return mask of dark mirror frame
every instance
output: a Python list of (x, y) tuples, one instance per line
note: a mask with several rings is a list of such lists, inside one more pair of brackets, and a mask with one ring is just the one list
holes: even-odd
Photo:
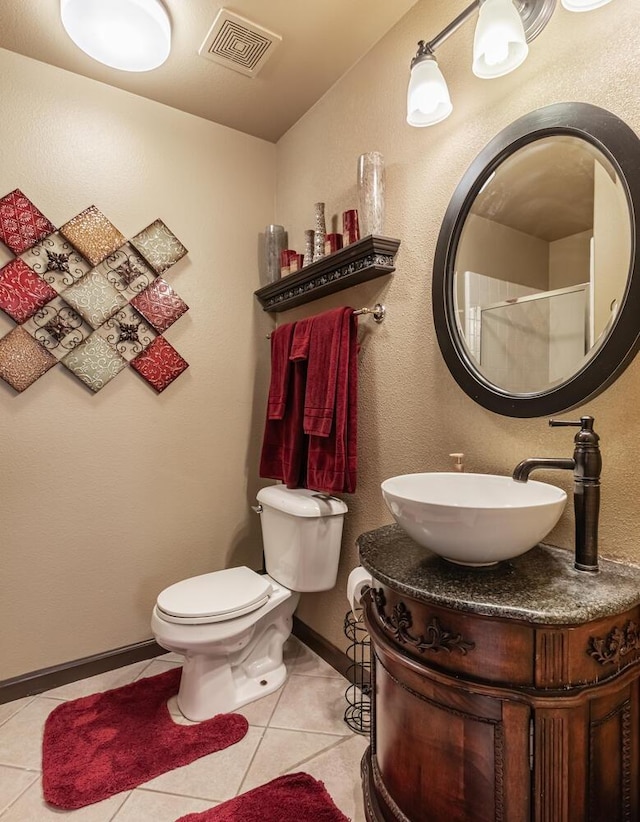
[[(451, 373), (462, 389), (476, 402), (495, 413), (515, 417), (531, 417), (544, 416), (571, 409), (596, 396), (614, 381), (629, 364), (640, 346), (640, 261), (637, 218), (640, 211), (640, 139), (624, 121), (606, 110), (586, 103), (559, 103), (542, 108), (522, 117), (500, 132), (478, 155), (457, 187), (445, 214), (437, 243), (433, 268), (432, 301), (435, 327), (440, 348)], [(510, 155), (532, 142), (552, 135), (568, 135), (580, 138), (599, 149), (615, 169), (625, 188), (631, 223), (631, 257), (626, 289), (617, 318), (607, 337), (596, 352), (580, 370), (564, 382), (537, 393), (511, 394), (488, 382), (477, 369), (470, 357), (456, 323), (454, 296), (455, 258), (463, 227), (475, 198), (493, 171)]]

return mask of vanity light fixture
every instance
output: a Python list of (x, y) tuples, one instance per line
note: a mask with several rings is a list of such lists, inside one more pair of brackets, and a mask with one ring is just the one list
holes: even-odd
[[(525, 60), (528, 53), (528, 44), (546, 27), (556, 7), (556, 0), (475, 0), (434, 38), (428, 42), (419, 41), (417, 53), (411, 62), (409, 87), (407, 97), (407, 121), (409, 125), (420, 127), (433, 125), (445, 119), (453, 109), (446, 81), (439, 68), (434, 54), (435, 50), (471, 17), (479, 10), (474, 39), (472, 71), (475, 75), (484, 79), (498, 78), (514, 70)], [(606, 4), (612, 0), (561, 0), (563, 7), (570, 11), (588, 11)]]
[(159, 67), (169, 56), (171, 44), (171, 25), (168, 13), (161, 0), (61, 0), (60, 5), (62, 23), (68, 35), (79, 48), (92, 58), (112, 68), (133, 72), (143, 72)]

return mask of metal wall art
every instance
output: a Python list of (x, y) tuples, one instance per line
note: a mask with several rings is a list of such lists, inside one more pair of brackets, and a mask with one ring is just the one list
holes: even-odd
[(93, 205), (57, 229), (18, 188), (0, 199), (0, 241), (17, 256), (0, 269), (0, 308), (18, 324), (0, 340), (0, 378), (21, 393), (59, 361), (91, 390), (96, 393), (129, 365), (157, 392), (163, 392), (189, 365), (161, 334), (189, 309), (162, 275), (187, 254), (187, 250), (160, 219), (156, 220), (129, 240)]

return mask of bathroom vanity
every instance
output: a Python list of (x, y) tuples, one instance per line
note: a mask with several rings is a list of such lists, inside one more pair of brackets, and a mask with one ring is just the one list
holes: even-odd
[(358, 541), (361, 563), (375, 580), (362, 602), (372, 650), (372, 737), (361, 767), (367, 822), (604, 822), (640, 820), (640, 569), (601, 559), (598, 574), (575, 570), (573, 552), (542, 545), (517, 558), (488, 569), (454, 566), (416, 543), (395, 524), (363, 534)]

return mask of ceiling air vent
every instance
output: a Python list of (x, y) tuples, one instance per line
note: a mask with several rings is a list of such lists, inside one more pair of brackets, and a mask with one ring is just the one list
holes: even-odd
[(278, 35), (240, 16), (225, 9), (221, 9), (198, 53), (203, 57), (242, 74), (253, 77), (259, 72), (283, 39)]

